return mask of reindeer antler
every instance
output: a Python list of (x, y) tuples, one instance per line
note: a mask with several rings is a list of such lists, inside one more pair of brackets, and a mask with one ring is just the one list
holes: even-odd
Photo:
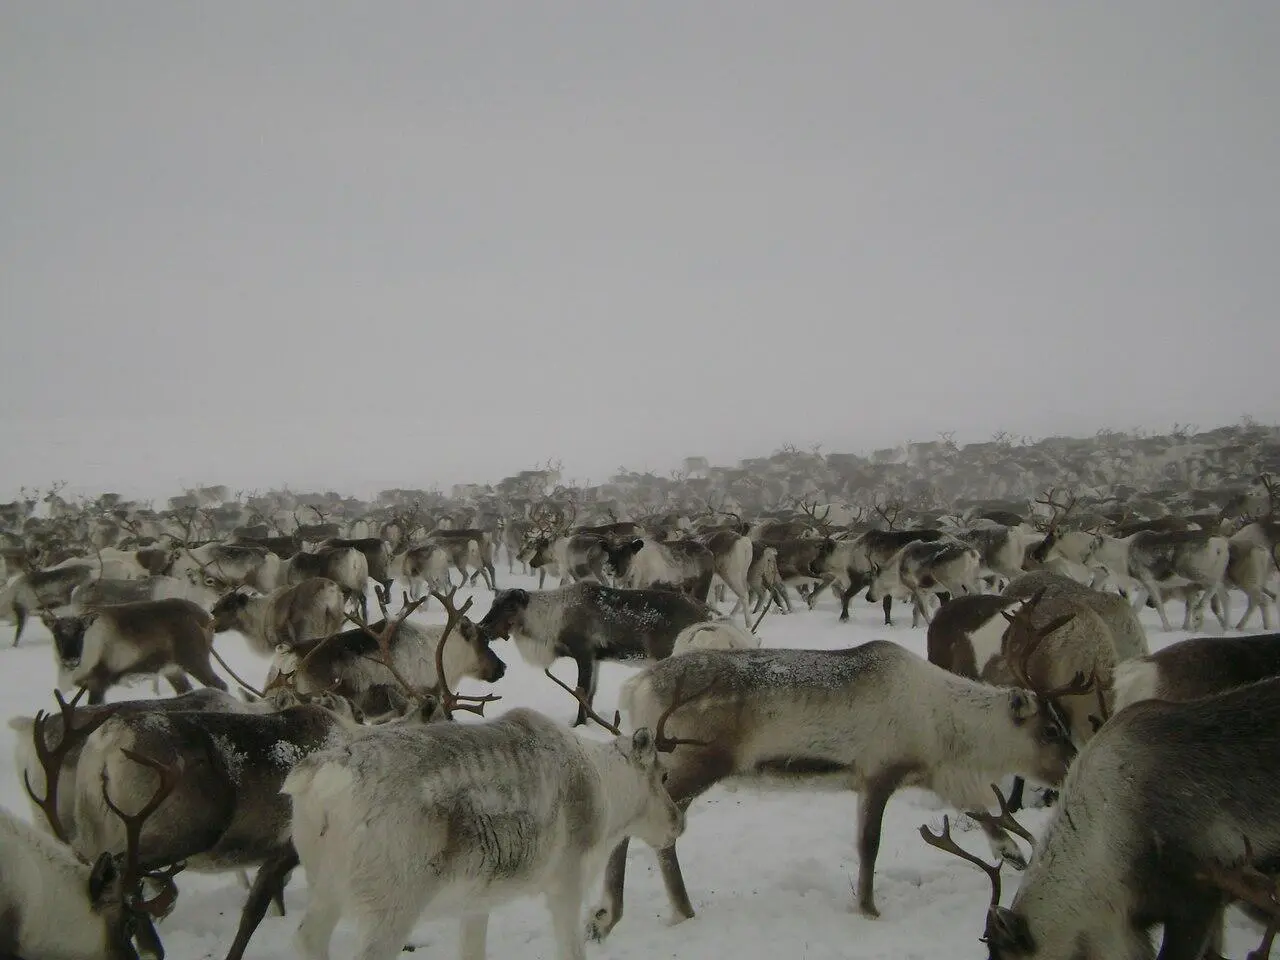
[(672, 738), (666, 737), (665, 726), (667, 721), (675, 710), (684, 705), (703, 696), (713, 688), (716, 682), (714, 677), (699, 693), (689, 697), (681, 697), (685, 678), (681, 677), (672, 694), (672, 700), (658, 719), (654, 736), (656, 749), (661, 752), (673, 752), (677, 746), (683, 745), (707, 747), (713, 745), (709, 742), (694, 739)]
[[(172, 763), (166, 764), (129, 749), (122, 749), (125, 757), (156, 772), (159, 782), (153, 796), (135, 814), (125, 814), (110, 798), (105, 769), (102, 775), (102, 794), (104, 802), (123, 823), (126, 833), (126, 851), (123, 875), (125, 891), (131, 891), (133, 908), (157, 918), (167, 915), (172, 909), (178, 893), (172, 878), (184, 868), (184, 864), (175, 864), (161, 870), (144, 873), (140, 871), (141, 831), (145, 822), (161, 805), (176, 787), (184, 772), (184, 763), (180, 756)], [(157, 896), (149, 900), (142, 898), (142, 885), (144, 878), (161, 882), (162, 890)]]
[(1000, 809), (999, 815), (994, 815), (984, 811), (969, 814), (971, 818), (981, 823), (1011, 831), (1023, 839), (1035, 849), (1035, 837), (1016, 819), (1010, 810), (1007, 800), (997, 785), (993, 783), (991, 787), (996, 796)]
[(553, 674), (552, 674), (549, 667), (544, 669), (544, 674), (559, 686), (575, 698), (582, 707), (585, 715), (605, 729), (617, 736), (621, 736), (621, 712), (616, 710), (612, 723), (606, 720), (593, 710), (588, 703), (587, 693), (580, 687), (572, 688)]
[(993, 908), (999, 905), (1001, 897), (1001, 863), (992, 865), (963, 849), (951, 838), (949, 816), (944, 814), (943, 823), (943, 830), (941, 834), (935, 834), (925, 825), (921, 825), (919, 832), (923, 840), (930, 845), (959, 857), (979, 867), (989, 878), (992, 889), (990, 906)]
[(57, 810), (57, 795), (60, 771), (65, 758), (76, 745), (84, 740), (118, 711), (119, 705), (110, 705), (78, 727), (73, 723), (74, 709), (86, 690), (81, 686), (70, 702), (65, 701), (60, 690), (54, 690), (62, 721), (62, 734), (57, 745), (50, 749), (45, 736), (46, 728), (51, 715), (41, 711), (36, 713), (32, 732), (36, 754), (44, 772), (46, 782), (44, 798), (38, 797), (31, 786), (28, 775), (24, 770), (23, 779), (26, 792), (44, 813), (55, 836), (66, 844), (70, 842)]
[[(350, 613), (344, 613), (344, 618), (359, 627), (378, 644), (379, 655), (376, 661), (381, 663), (410, 696), (417, 696), (418, 692), (413, 686), (394, 666), (391, 644), (397, 631), (410, 614), (426, 601), (426, 596), (412, 602), (405, 593), (401, 611), (394, 619), (389, 615), (385, 598), (379, 593), (377, 599), (384, 623), (382, 630), (376, 633), (365, 620)], [(317, 647), (312, 650), (309, 655), (316, 652)]]
[(446, 718), (452, 719), (453, 710), (463, 710), (483, 716), (485, 703), (502, 699), (499, 695), (472, 696), (454, 694), (449, 688), (445, 673), (443, 658), (445, 646), (455, 629), (459, 627), (467, 611), (471, 608), (474, 598), (468, 598), (461, 609), (455, 608), (453, 601), (460, 586), (453, 586), (447, 595), (435, 590), (429, 595), (438, 600), (446, 612), (447, 622), (435, 652), (435, 665), (440, 696), (439, 701)]
[[(677, 683), (670, 703), (659, 717), (654, 732), (654, 747), (660, 752), (673, 752), (677, 746), (684, 745), (709, 747), (711, 742), (689, 739), (668, 737), (665, 732), (666, 722), (676, 709), (704, 695), (714, 686), (714, 680), (696, 695), (689, 697), (682, 697), (683, 679)], [(575, 698), (582, 707), (586, 716), (616, 736), (621, 736), (621, 712), (616, 710), (612, 723), (606, 720), (593, 710), (589, 704), (586, 692), (579, 687), (574, 689), (550, 672), (550, 668), (545, 668), (544, 674)]]

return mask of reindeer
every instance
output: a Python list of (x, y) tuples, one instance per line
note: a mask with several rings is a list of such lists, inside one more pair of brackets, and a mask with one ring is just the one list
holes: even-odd
[[(840, 622), (849, 621), (849, 602), (864, 588), (870, 589), (874, 569), (885, 567), (904, 547), (915, 541), (930, 543), (940, 540), (945, 534), (939, 529), (887, 530), (871, 529), (851, 540), (838, 543), (826, 563), (826, 571), (835, 582), (844, 584), (840, 597), (841, 607)], [(882, 600), (885, 626), (891, 625), (892, 594), (886, 593)]]
[(72, 590), (93, 580), (95, 575), (94, 567), (86, 562), (77, 562), (73, 564), (18, 574), (0, 589), (0, 611), (11, 611), (15, 622), (14, 647), (18, 645), (30, 611), (42, 612), (52, 608), (69, 605)]
[(786, 599), (780, 600), (783, 584), (778, 566), (777, 547), (752, 540), (752, 557), (747, 575), (748, 599), (753, 602), (752, 613), (758, 613), (763, 608), (777, 604), (782, 611)]
[(1212, 940), (1220, 939), (1222, 911), (1229, 898), (1207, 874), (1206, 864), (1240, 862), (1275, 864), (1280, 857), (1280, 797), (1273, 787), (1280, 775), (1280, 678), (1272, 678), (1210, 696), (1178, 703), (1150, 700), (1130, 705), (1109, 719), (1076, 759), (1063, 787), (1062, 796), (1009, 908), (999, 906), (999, 868), (984, 865), (994, 884), (984, 937), (993, 960), (1105, 957), (1120, 960), (1149, 960), (1156, 954), (1150, 938), (1155, 925), (1164, 925), (1160, 958), (1198, 960)]
[(334, 581), (321, 577), (309, 577), (293, 585), (279, 588), (264, 596), (251, 596), (236, 589), (218, 600), (211, 609), (214, 631), (218, 633), (234, 630), (242, 634), (255, 652), (268, 658), (280, 644), (290, 647), (307, 640), (315, 640), (338, 632), (345, 621), (343, 589)]
[(748, 580), (754, 549), (753, 540), (734, 529), (722, 529), (696, 536), (695, 540), (711, 552), (715, 577), (719, 582), (716, 586), (718, 601), (723, 591), (722, 584), (732, 590), (738, 600), (730, 615), (737, 612), (741, 608), (746, 626), (750, 628), (750, 592)]
[(988, 526), (974, 527), (957, 533), (955, 538), (977, 550), (980, 558), (979, 578), (992, 577), (1007, 583), (1020, 575), (1023, 570), (1028, 547), (1042, 542), (1043, 537), (1020, 526), (1006, 526), (999, 523)]
[[(240, 960), (271, 899), (277, 899), (299, 858), (290, 841), (290, 803), (281, 792), (286, 775), (297, 763), (315, 750), (351, 743), (377, 729), (357, 724), (346, 701), (336, 697), (332, 702), (342, 710), (306, 703), (266, 714), (137, 712), (112, 716), (85, 739), (75, 777), (75, 828), (72, 844), (78, 849), (116, 850), (123, 840), (98, 794), (102, 783), (109, 783), (116, 796), (132, 798), (145, 795), (157, 772), (163, 778), (178, 766), (186, 772), (171, 795), (157, 810), (140, 840), (139, 862), (145, 870), (181, 861), (194, 871), (217, 872), (260, 866), (226, 960)], [(395, 636), (418, 604), (408, 604), (374, 636), (377, 658), (391, 663)], [(462, 700), (443, 687), (439, 702), (448, 718), (452, 708), (483, 710), (483, 704), (452, 707)], [(124, 749), (153, 758), (147, 769), (124, 762)], [(399, 722), (413, 725), (436, 716), (434, 711), (412, 711)], [(46, 764), (46, 798), (57, 781), (58, 762)], [(417, 698), (426, 692), (406, 686), (406, 692)], [(45, 736), (36, 726), (37, 750)]]
[(606, 549), (614, 572), (616, 586), (631, 589), (640, 589), (665, 586), (680, 591), (701, 602), (707, 602), (715, 569), (715, 558), (709, 548), (693, 539), (662, 542), (652, 539), (637, 538)]
[(313, 553), (304, 551), (296, 554), (283, 566), (282, 581), (284, 585), (296, 585), (309, 578), (322, 577), (332, 581), (340, 587), (344, 596), (360, 614), (362, 618), (367, 617), (368, 606), (366, 593), (369, 576), (368, 563), (364, 553), (352, 547), (322, 547)]
[[(577, 686), (587, 692), (588, 707), (595, 695), (600, 660), (626, 661), (655, 660), (670, 656), (676, 636), (687, 626), (714, 619), (710, 608), (684, 594), (660, 589), (618, 589), (584, 581), (571, 586), (532, 593), (518, 588), (499, 591), (477, 628), (488, 638), (513, 639), (522, 659), (536, 667), (549, 667), (558, 657), (572, 657), (578, 668)], [(580, 707), (574, 726), (586, 724), (586, 707)]]
[(1115, 673), (1114, 688), (1115, 710), (1120, 710), (1132, 703), (1145, 700), (1182, 701), (1209, 696), (1280, 675), (1280, 633), (1241, 637), (1195, 637), (1175, 642), (1151, 654), (1119, 664)]
[[(1085, 565), (1104, 569), (1113, 577), (1126, 581), (1137, 581), (1147, 593), (1139, 596), (1135, 604), (1141, 605), (1148, 595), (1154, 603), (1164, 629), (1168, 632), (1172, 627), (1165, 611), (1161, 585), (1196, 587), (1201, 591), (1199, 600), (1193, 604), (1189, 595), (1186, 602), (1182, 629), (1191, 631), (1193, 622), (1202, 624), (1204, 605), (1212, 595), (1226, 593), (1224, 584), (1229, 556), (1229, 545), (1226, 538), (1211, 535), (1203, 531), (1161, 532), (1141, 531), (1124, 538), (1116, 538), (1101, 534), (1095, 535), (1093, 548), (1085, 557)], [(1224, 630), (1228, 629), (1227, 620), (1220, 607), (1218, 618)]]
[(524, 574), (529, 575), (531, 571), (527, 561), (520, 559), (525, 543), (533, 536), (535, 528), (534, 522), (530, 519), (519, 517), (512, 517), (504, 522), (502, 529), (502, 542), (507, 558), (509, 575), (514, 575), (514, 569), (517, 559), (521, 562)]
[(615, 739), (602, 743), (581, 738), (534, 710), (520, 707), (486, 723), (379, 732), (341, 748), (315, 754), (295, 766), (282, 787), (293, 803), (293, 839), (308, 879), (310, 898), (296, 941), (309, 960), (327, 958), (333, 930), (343, 915), (353, 916), (360, 930), (358, 955), (366, 960), (395, 960), (412, 929), (422, 917), (461, 915), (462, 955), (470, 960), (484, 960), (489, 912), (514, 898), (542, 892), (551, 912), (559, 960), (586, 960), (580, 930), (583, 896), (610, 850), (620, 839), (637, 836), (656, 849), (671, 846), (684, 829), (684, 816), (665, 791), (658, 753), (664, 742), (645, 728), (625, 737), (614, 724)]
[(367, 537), (348, 539), (332, 537), (321, 542), (321, 547), (334, 549), (351, 548), (360, 551), (365, 557), (369, 578), (375, 581), (385, 594), (390, 590), (393, 580), (390, 574), (391, 552), (389, 544), (380, 537)]
[(440, 544), (434, 542), (419, 546), (411, 547), (399, 558), (400, 572), (408, 584), (408, 594), (413, 600), (422, 597), (424, 583), (429, 591), (447, 590), (451, 584), (448, 570), (452, 560), (449, 550)]
[[(388, 621), (384, 607), (383, 618), (372, 624), (308, 641), (298, 642), (277, 652), (268, 680), (268, 686), (280, 676), (291, 677), (293, 687), (302, 694), (330, 690), (366, 708), (371, 691), (383, 696), (389, 684), (415, 690), (435, 689), (443, 675), (447, 689), (456, 689), (460, 680), (469, 677), (485, 683), (496, 683), (505, 675), (506, 665), (490, 647), (490, 636), (468, 618), (461, 616), (455, 624), (424, 624), (402, 621), (380, 657), (379, 637), (385, 632)], [(456, 638), (443, 654), (443, 662), (437, 656), (447, 635)], [(397, 699), (391, 705), (402, 708)], [(412, 603), (406, 594), (405, 605)]]
[[(0, 911), (0, 957), (74, 957), (89, 960), (160, 960), (165, 955), (153, 922), (172, 908), (172, 888), (147, 901), (143, 894), (138, 845), (141, 828), (172, 789), (172, 781), (166, 781), (134, 815), (124, 815), (113, 802), (106, 782), (99, 785), (103, 802), (126, 828), (126, 843), (120, 857), (109, 851), (96, 851), (86, 856), (73, 852), (67, 842), (55, 799), (39, 809), (47, 818), (48, 832), (26, 824), (5, 809), (0, 807)], [(63, 737), (82, 739), (108, 718), (104, 716), (76, 730), (68, 728)], [(58, 750), (46, 751), (52, 769), (58, 769)], [(144, 756), (131, 753), (127, 759), (140, 764), (152, 762)]]
[(1005, 598), (1029, 599), (1044, 589), (1050, 599), (1063, 595), (1068, 595), (1091, 609), (1106, 623), (1118, 662), (1146, 655), (1149, 651), (1148, 638), (1133, 606), (1119, 595), (1090, 588), (1067, 576), (1047, 569), (1041, 569), (1024, 573), (1009, 583), (1003, 592)]
[(131, 602), (176, 598), (190, 600), (205, 608), (211, 607), (217, 599), (216, 595), (203, 586), (190, 583), (187, 579), (158, 575), (136, 579), (103, 579), (91, 580), (76, 587), (70, 593), (68, 606), (75, 612), (84, 612), (93, 608)]
[(177, 694), (191, 692), (188, 674), (206, 686), (226, 691), (228, 685), (214, 672), (209, 658), (213, 652), (213, 616), (190, 600), (172, 598), (99, 607), (77, 615), (63, 617), (45, 616), (44, 621), (52, 635), (55, 660), (59, 670), (58, 688), (85, 687), (88, 691), (90, 705), (103, 703), (106, 690), (133, 676), (162, 674)]
[(951, 597), (978, 592), (977, 575), (981, 561), (977, 550), (951, 538), (933, 542), (915, 540), (902, 548), (882, 567), (872, 565), (872, 581), (867, 590), (867, 600), (873, 603), (895, 591), (905, 592), (913, 602), (913, 628), (922, 616), (927, 623), (933, 620), (924, 595), (944, 589)]
[(694, 624), (680, 631), (673, 644), (672, 656), (694, 650), (722, 649), (751, 649), (760, 647), (760, 639), (749, 631), (740, 629), (726, 619)]
[(811, 608), (822, 588), (830, 582), (832, 577), (826, 570), (827, 561), (837, 546), (835, 541), (826, 537), (809, 536), (800, 538), (761, 541), (776, 549), (776, 565), (780, 582), (772, 592), (779, 607), (779, 612), (790, 613), (794, 609), (787, 587), (792, 584), (814, 587), (807, 600)]
[[(884, 809), (891, 795), (902, 787), (926, 788), (963, 810), (981, 810), (988, 802), (987, 783), (1015, 771), (1050, 784), (1060, 784), (1075, 753), (1063, 715), (1050, 693), (993, 687), (949, 673), (892, 642), (876, 641), (841, 650), (768, 649), (688, 652), (647, 667), (623, 683), (619, 704), (634, 726), (646, 726), (681, 700), (682, 690), (700, 690), (687, 709), (668, 714), (676, 736), (697, 747), (674, 752), (664, 763), (668, 793), (681, 808), (725, 778), (743, 778), (763, 785), (832, 786), (860, 791), (858, 907), (865, 916), (878, 916), (872, 887)], [(622, 916), (627, 847), (625, 839), (613, 851), (606, 870), (603, 902), (595, 909), (587, 931), (596, 940), (605, 937)], [(659, 852), (659, 863), (676, 920), (694, 915), (673, 845)], [(1004, 828), (1022, 829), (1004, 815), (979, 819), (997, 855), (1021, 864), (1022, 855)]]
[(520, 554), (520, 559), (539, 572), (539, 589), (542, 589), (547, 572), (557, 575), (561, 586), (585, 580), (607, 585), (611, 582), (609, 572), (611, 541), (596, 534), (574, 534), (550, 539), (538, 535), (527, 542)]
[(460, 575), (462, 585), (468, 582), (468, 566), (475, 568), (475, 572), (469, 576), (473, 583), (477, 575), (482, 575), (488, 589), (496, 592), (496, 570), (493, 562), (495, 547), (491, 534), (487, 531), (476, 529), (437, 529), (429, 535), (428, 541), (435, 541), (449, 550), (455, 567)]
[[(1253, 542), (1238, 533), (1228, 540), (1229, 554), (1225, 577), (1225, 586), (1238, 588), (1246, 595), (1248, 602), (1245, 612), (1235, 626), (1235, 630), (1242, 631), (1256, 609), (1260, 612), (1263, 630), (1272, 630), (1271, 610), (1276, 606), (1276, 597), (1267, 590), (1267, 583), (1275, 567), (1275, 563), (1268, 549)], [(1218, 599), (1223, 605), (1221, 612), (1223, 620), (1229, 620), (1229, 592), (1224, 590)]]
[(203, 583), (214, 590), (225, 591), (238, 586), (246, 586), (263, 593), (270, 593), (281, 581), (281, 558), (263, 547), (213, 543), (208, 543), (193, 548), (184, 547), (176, 552), (169, 574), (176, 577), (185, 577), (193, 583)]
[[(52, 822), (59, 822), (62, 839), (67, 840), (74, 827), (74, 781), (83, 741), (77, 730), (97, 726), (115, 714), (217, 712), (262, 714), (277, 711), (287, 706), (306, 702), (306, 698), (285, 687), (279, 687), (262, 699), (247, 701), (217, 688), (202, 688), (179, 696), (150, 699), (129, 700), (93, 706), (76, 705), (82, 694), (78, 692), (69, 705), (56, 691), (60, 709), (59, 714), (30, 716), (18, 715), (10, 718), (8, 726), (17, 733), (13, 753), (15, 765), (26, 783), (33, 784), (48, 771), (35, 738), (35, 728), (40, 726), (46, 751), (51, 752), (64, 745), (59, 755), (59, 779), (54, 796), (58, 804), (54, 817), (42, 816), (45, 806), (34, 795), (29, 794), (34, 823), (53, 832)], [(331, 703), (328, 694), (316, 702)]]

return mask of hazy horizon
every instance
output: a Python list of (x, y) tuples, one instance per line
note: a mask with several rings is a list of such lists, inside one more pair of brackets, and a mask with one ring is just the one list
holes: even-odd
[(1034, 436), (1279, 419), (1276, 236), (1280, 233), (1278, 5), (1267, 3), (734, 3), (308, 3), (305, 18), (283, 4), (44, 0), (0, 7), (0, 121), (7, 134), (0, 184), (0, 306), (8, 332), (0, 500), (24, 485), (161, 497), (201, 483), (356, 491), (488, 481), (558, 458), (566, 478), (601, 481), (620, 466), (667, 471), (691, 454), (729, 463), (785, 444), (857, 452), (954, 431), (961, 443), (1003, 431)]

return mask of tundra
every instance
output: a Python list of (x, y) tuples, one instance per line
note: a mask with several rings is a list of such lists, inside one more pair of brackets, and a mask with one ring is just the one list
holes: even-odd
[(571, 657), (577, 665), (577, 686), (586, 693), (586, 705), (580, 705), (574, 726), (585, 724), (598, 682), (598, 663), (602, 660), (622, 661), (657, 660), (670, 656), (677, 634), (689, 625), (714, 619), (708, 606), (678, 592), (656, 589), (629, 590), (602, 586), (586, 580), (569, 586), (534, 593), (518, 588), (499, 591), (477, 627), (486, 638), (513, 639), (522, 659), (537, 668), (547, 668), (560, 657)]
[(342, 747), (316, 753), (296, 765), (282, 787), (293, 803), (292, 837), (308, 881), (310, 896), (297, 935), (299, 950), (309, 960), (325, 960), (334, 928), (344, 915), (356, 921), (360, 960), (395, 960), (416, 923), (423, 917), (460, 916), (462, 955), (469, 960), (484, 960), (489, 912), (517, 897), (543, 894), (550, 910), (559, 960), (585, 960), (581, 921), (583, 897), (615, 843), (635, 835), (657, 849), (671, 846), (684, 829), (684, 818), (664, 789), (654, 736), (646, 729), (602, 743), (582, 738), (534, 710), (519, 707), (494, 720), (476, 724), (437, 724), (417, 730), (383, 730)]
[[(873, 879), (885, 806), (894, 792), (903, 787), (926, 788), (964, 811), (982, 810), (990, 801), (989, 784), (1013, 772), (1051, 785), (1060, 784), (1076, 752), (1061, 711), (1051, 698), (1025, 689), (994, 687), (949, 673), (892, 642), (874, 641), (844, 650), (767, 649), (687, 652), (642, 669), (623, 684), (619, 706), (634, 726), (647, 726), (666, 711), (676, 738), (690, 744), (664, 760), (668, 793), (682, 808), (724, 778), (816, 786), (822, 782), (859, 791), (857, 905), (865, 915), (876, 916)], [(605, 936), (622, 916), (627, 847), (624, 839), (614, 850), (606, 870), (603, 901), (594, 912), (588, 931), (596, 939)], [(660, 851), (659, 863), (675, 920), (694, 916), (673, 845)], [(980, 821), (997, 855), (1021, 861), (1015, 842), (993, 821)], [(696, 691), (686, 709), (668, 712), (681, 698), (681, 691)]]

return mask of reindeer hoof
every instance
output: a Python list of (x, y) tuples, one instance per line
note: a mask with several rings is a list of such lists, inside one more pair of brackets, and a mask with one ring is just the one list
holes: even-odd
[(872, 901), (864, 903), (860, 903), (857, 910), (865, 917), (869, 919), (880, 919), (880, 913)]
[(586, 936), (589, 941), (596, 942), (602, 942), (609, 934), (617, 921), (612, 915), (612, 911), (607, 907), (602, 907), (595, 910), (586, 926)]

